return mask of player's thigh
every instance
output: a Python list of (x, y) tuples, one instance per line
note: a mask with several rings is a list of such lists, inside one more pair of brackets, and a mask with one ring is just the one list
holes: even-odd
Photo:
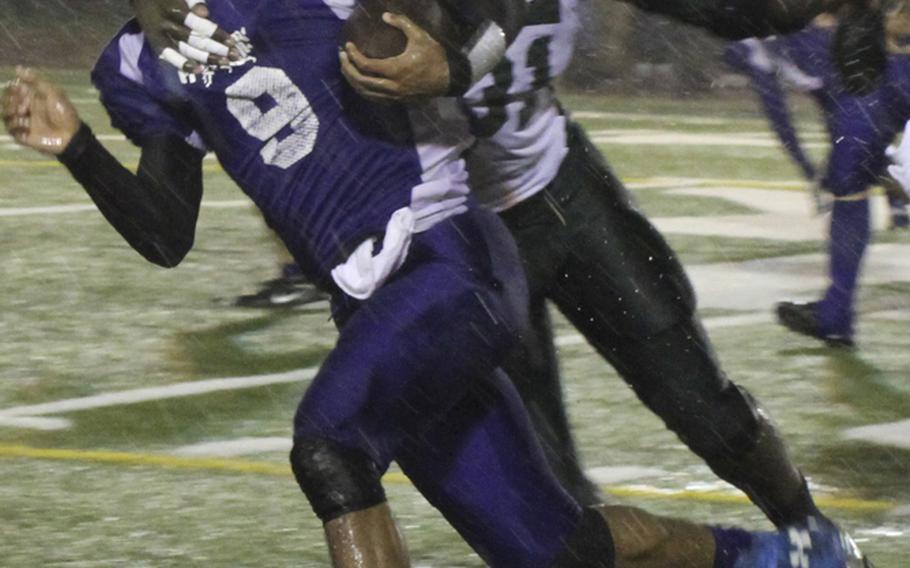
[(885, 150), (892, 136), (886, 127), (887, 123), (876, 108), (869, 108), (856, 104), (850, 104), (839, 110), (831, 119), (833, 143), (829, 158), (824, 183), (827, 189), (837, 197), (848, 197), (865, 191), (879, 176), (884, 174), (887, 161)]
[(470, 392), (433, 428), (403, 446), (397, 462), (423, 495), (428, 499), (491, 566), (534, 568), (548, 566), (573, 530), (580, 516), (580, 508), (562, 489), (550, 472), (516, 392), (505, 375), (498, 371), (484, 380), (475, 382)]
[(379, 464), (388, 464), (402, 438), (422, 428), (426, 421), (445, 411), (465, 393), (476, 376), (483, 376), (496, 367), (514, 342), (516, 334), (513, 304), (527, 301), (512, 299), (509, 284), (491, 284), (492, 274), (487, 257), (472, 260), (447, 248), (461, 237), (440, 244), (440, 238), (430, 238), (432, 247), (418, 244), (399, 275), (389, 281), (350, 315), (340, 330), (338, 342), (302, 399), (295, 420), (295, 434), (325, 436), (347, 446), (362, 448)]
[(590, 143), (584, 140), (587, 150), (581, 154), (583, 163), (572, 177), (559, 180), (560, 184), (568, 183), (577, 184), (577, 192), (566, 206), (566, 218), (570, 235), (570, 242), (551, 296), (563, 313), (591, 340), (596, 342), (609, 336), (642, 337), (654, 334), (690, 316), (694, 309), (694, 291), (676, 255), (656, 228), (636, 209), (621, 182), (611, 173)]
[[(517, 387), (523, 397), (532, 392), (549, 392), (550, 388), (560, 388), (558, 384), (558, 365), (555, 351), (552, 326), (545, 298), (541, 296), (532, 296), (528, 310), (529, 318), (528, 325), (522, 329), (518, 344), (511, 349), (501, 366), (506, 373)], [(526, 404), (530, 402), (526, 398)]]

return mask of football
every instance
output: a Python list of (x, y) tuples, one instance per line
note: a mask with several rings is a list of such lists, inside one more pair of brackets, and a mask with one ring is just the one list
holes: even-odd
[(342, 32), (342, 44), (349, 42), (355, 44), (362, 53), (372, 58), (387, 58), (399, 55), (404, 51), (407, 43), (404, 33), (396, 28), (385, 23), (382, 19), (382, 13), (389, 12), (407, 16), (439, 42), (453, 42), (456, 28), (450, 16), (437, 0), (360, 0), (345, 23)]

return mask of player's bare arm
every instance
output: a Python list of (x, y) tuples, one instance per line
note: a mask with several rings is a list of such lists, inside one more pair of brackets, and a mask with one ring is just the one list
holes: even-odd
[(63, 89), (29, 69), (17, 68), (16, 77), (6, 88), (2, 97), (2, 113), (6, 129), (18, 144), (58, 158), (83, 187), (108, 221), (134, 249), (150, 262), (166, 267), (176, 266), (192, 247), (202, 192), (201, 162), (203, 154), (184, 141), (173, 136), (151, 137), (143, 143), (139, 169), (135, 174), (123, 166), (101, 145), (88, 126), (83, 122)]
[[(400, 31), (406, 40), (403, 52), (391, 54), (380, 49), (371, 50), (358, 44), (357, 37), (349, 38), (340, 53), (342, 72), (353, 87), (363, 96), (383, 100), (398, 100), (461, 95), (475, 82), (491, 70), (502, 57), (506, 48), (520, 29), (525, 7), (522, 0), (502, 0), (491, 2), (477, 0), (465, 3), (468, 7), (462, 11), (472, 14), (457, 21), (445, 21), (434, 29), (415, 20), (416, 8), (405, 4), (384, 3), (389, 10), (382, 14), (382, 22)], [(452, 5), (450, 12), (462, 14), (459, 10), (466, 7)], [(454, 26), (456, 30), (446, 30), (445, 26)]]
[(205, 65), (227, 65), (244, 57), (244, 43), (235, 36), (225, 31), (209, 19), (209, 11), (204, 0), (132, 0), (134, 11), (149, 41), (161, 58), (173, 66), (187, 73), (200, 73)]

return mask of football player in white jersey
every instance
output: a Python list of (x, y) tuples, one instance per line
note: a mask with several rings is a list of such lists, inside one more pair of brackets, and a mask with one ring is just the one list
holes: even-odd
[[(577, 27), (576, 0), (536, 0), (529, 3), (526, 24), (493, 72), (476, 83), (462, 99), (478, 141), (467, 155), (472, 189), (482, 203), (500, 213), (517, 241), (529, 280), (533, 329), (505, 368), (523, 396), (555, 472), (579, 501), (590, 503), (600, 498), (595, 486), (586, 479), (577, 459), (564, 408), (552, 335), (545, 303), (548, 298), (616, 370), (650, 409), (722, 478), (740, 488), (779, 527), (818, 513), (806, 484), (771, 421), (750, 394), (727, 378), (697, 317), (693, 289), (673, 250), (635, 206), (631, 197), (582, 129), (566, 115), (555, 96), (554, 81), (567, 68)], [(392, 97), (396, 94), (383, 75), (392, 76), (387, 60), (370, 59), (349, 45), (342, 62), (349, 80), (365, 94)]]

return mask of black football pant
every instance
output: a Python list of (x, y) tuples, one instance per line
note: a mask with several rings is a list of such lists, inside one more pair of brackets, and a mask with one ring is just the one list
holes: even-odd
[(586, 479), (578, 462), (564, 407), (552, 334), (545, 303), (548, 298), (633, 389), (639, 398), (721, 477), (743, 489), (776, 523), (813, 511), (799, 472), (793, 467), (773, 427), (763, 418), (752, 398), (724, 375), (696, 315), (693, 289), (676, 256), (659, 233), (635, 207), (632, 198), (578, 126), (569, 125), (569, 153), (554, 181), (544, 190), (501, 215), (517, 242), (529, 282), (531, 329), (504, 368), (519, 389), (557, 476), (577, 499), (586, 504), (598, 499), (597, 489)]

